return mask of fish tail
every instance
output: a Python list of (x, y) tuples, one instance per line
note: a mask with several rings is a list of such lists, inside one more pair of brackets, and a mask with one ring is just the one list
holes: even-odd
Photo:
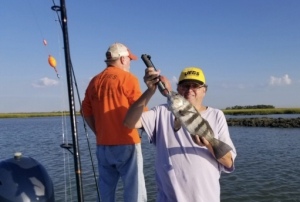
[(221, 158), (232, 149), (229, 145), (224, 142), (219, 140), (215, 138), (214, 137), (212, 147), (216, 158), (217, 160)]

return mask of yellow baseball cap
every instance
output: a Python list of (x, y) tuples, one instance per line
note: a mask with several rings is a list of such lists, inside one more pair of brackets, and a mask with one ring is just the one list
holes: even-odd
[(202, 70), (203, 69), (201, 69), (197, 67), (188, 67), (184, 69), (183, 69), (180, 75), (178, 84), (179, 84), (185, 81), (194, 81), (201, 84), (206, 84), (205, 76)]

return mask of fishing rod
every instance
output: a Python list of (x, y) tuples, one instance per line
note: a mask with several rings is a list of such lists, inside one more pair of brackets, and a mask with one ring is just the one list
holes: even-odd
[(65, 0), (60, 0), (60, 7), (58, 6), (52, 6), (52, 10), (56, 11), (60, 11), (61, 15), (61, 19), (60, 22), (62, 26), (63, 37), (66, 69), (67, 80), (68, 90), (69, 106), (72, 134), (74, 165), (75, 173), (76, 177), (77, 193), (78, 200), (76, 201), (80, 202), (84, 201), (83, 197), (82, 174), (80, 160), (80, 156), (78, 138), (76, 114), (74, 96), (72, 76), (72, 65), (70, 55), (69, 40), (68, 35), (67, 18), (67, 14), (66, 9)]
[[(165, 86), (165, 85), (161, 80), (159, 75), (159, 80), (157, 86), (158, 84), (158, 88), (162, 95), (167, 96), (165, 97), (169, 97), (169, 91)], [(151, 60), (151, 56), (146, 54), (142, 54), (142, 56), (141, 57), (147, 67), (147, 68), (152, 67), (157, 71), (152, 61)]]

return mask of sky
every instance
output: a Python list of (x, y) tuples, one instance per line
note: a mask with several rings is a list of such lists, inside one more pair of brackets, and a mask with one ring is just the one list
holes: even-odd
[[(204, 102), (205, 105), (221, 109), (228, 107), (264, 104), (278, 107), (300, 107), (300, 0), (217, 0), (213, 1), (197, 0), (154, 0), (150, 1), (140, 0), (123, 1), (119, 0), (66, 0), (70, 52), (75, 75), (74, 84), (76, 111), (80, 110), (80, 103), (84, 97), (85, 90), (91, 78), (105, 68), (105, 53), (111, 43), (120, 42), (128, 46), (132, 52), (138, 56), (140, 60), (131, 62), (131, 72), (139, 78), (142, 91), (146, 89), (143, 77), (146, 66), (140, 58), (142, 54), (150, 54), (153, 64), (172, 82), (172, 88), (176, 90), (177, 80), (182, 69), (191, 66), (200, 67), (205, 73), (208, 89)], [(51, 10), (53, 3), (60, 5), (58, 0), (7, 0), (1, 2), (0, 13), (0, 113), (21, 112), (47, 112), (69, 110), (66, 71), (64, 57), (62, 33), (57, 13)], [(158, 90), (149, 103), (149, 108), (167, 101)], [(59, 78), (54, 70), (48, 63), (49, 54), (56, 58)], [(43, 40), (48, 42), (44, 45)]]

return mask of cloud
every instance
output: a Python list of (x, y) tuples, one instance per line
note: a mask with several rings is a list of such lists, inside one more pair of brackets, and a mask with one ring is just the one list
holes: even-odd
[(291, 78), (289, 78), (288, 74), (285, 74), (283, 77), (279, 78), (272, 76), (270, 77), (269, 84), (271, 86), (279, 86), (290, 85), (292, 82)]
[(33, 83), (32, 84), (33, 87), (40, 88), (52, 86), (54, 86), (58, 85), (59, 82), (56, 80), (45, 77), (44, 77)]

